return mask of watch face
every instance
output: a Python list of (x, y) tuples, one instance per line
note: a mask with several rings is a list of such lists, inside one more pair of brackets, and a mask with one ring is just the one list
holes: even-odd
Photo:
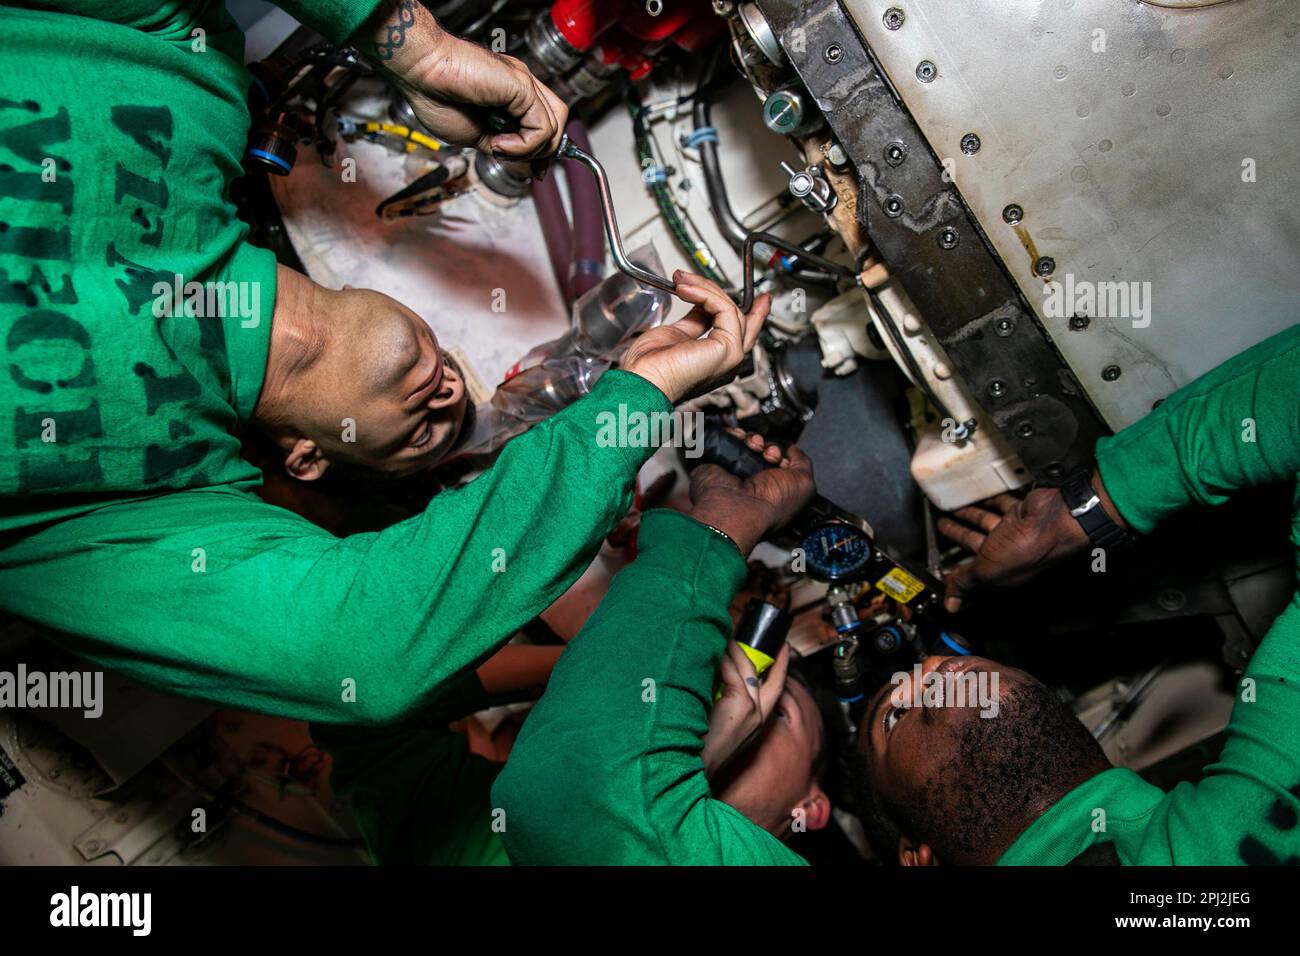
[(800, 545), (806, 557), (809, 574), (828, 583), (850, 579), (860, 572), (872, 558), (873, 552), (871, 541), (865, 533), (851, 525), (839, 522), (828, 522), (815, 528), (804, 537)]

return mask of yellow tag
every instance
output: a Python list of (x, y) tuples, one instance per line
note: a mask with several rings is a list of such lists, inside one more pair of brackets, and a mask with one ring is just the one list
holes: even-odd
[(876, 583), (876, 587), (901, 603), (906, 604), (924, 590), (924, 584), (900, 568), (895, 567)]

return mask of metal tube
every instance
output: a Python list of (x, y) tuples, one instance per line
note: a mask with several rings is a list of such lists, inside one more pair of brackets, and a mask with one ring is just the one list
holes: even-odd
[(638, 281), (674, 293), (675, 285), (671, 280), (644, 269), (632, 262), (627, 256), (622, 243), (608, 180), (602, 165), (592, 156), (576, 146), (566, 134), (562, 141), (556, 155), (561, 158), (573, 160), (587, 167), (595, 178), (600, 199), (604, 229), (611, 255), (619, 269)]

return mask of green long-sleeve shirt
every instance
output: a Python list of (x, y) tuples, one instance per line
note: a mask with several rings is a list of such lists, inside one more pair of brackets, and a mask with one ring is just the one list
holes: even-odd
[[(250, 123), (246, 100), (252, 77), (243, 66), (243, 37), (219, 0), (39, 0), (19, 8), (0, 4), (0, 327), (6, 370), (0, 381), (0, 533), (82, 513), (123, 496), (199, 487), (255, 488), (259, 473), (239, 458), (235, 428), (250, 416), (261, 386), (276, 290), (274, 256), (245, 242), (246, 230), (230, 200), (230, 184), (239, 176)], [(349, 37), (376, 6), (379, 0), (285, 0), (284, 8), (337, 42)]]
[(735, 547), (693, 519), (673, 511), (653, 511), (644, 515), (638, 535), (639, 556), (613, 580), (610, 591), (556, 665), (544, 696), (528, 718), (492, 791), (493, 805), (505, 811), (504, 843), (513, 863), (532, 864), (803, 864), (803, 859), (729, 805), (712, 797), (700, 755), (717, 671), (731, 627), (727, 606), (745, 576), (745, 562)]
[[(494, 803), (507, 811), (505, 846), (516, 863), (799, 863), (799, 858), (760, 828), (710, 796), (699, 755), (707, 721), (709, 693), (729, 630), (726, 608), (743, 570), (735, 549), (684, 516), (654, 512), (642, 523), (642, 556), (616, 578), (608, 596), (558, 663), (545, 696), (526, 724), (493, 791)], [(1300, 594), (1270, 630), (1248, 666), (1222, 758), (1199, 784), (1182, 784), (1167, 794), (1126, 769), (1112, 769), (1079, 786), (1030, 826), (1004, 855), (1000, 863), (1067, 863), (1097, 840), (1111, 840), (1124, 863), (1209, 863), (1298, 861), (1300, 852)], [(1299, 325), (1253, 348), (1176, 393), (1147, 418), (1098, 446), (1098, 459), (1107, 489), (1123, 515), (1139, 532), (1149, 532), (1162, 517), (1192, 502), (1219, 503), (1234, 491), (1270, 481), (1294, 481), (1300, 470), (1300, 336)], [(657, 700), (645, 703), (641, 695), (644, 680), (656, 681)], [(1094, 831), (1098, 808), (1105, 810), (1105, 832)], [(1300, 511), (1292, 536), (1300, 547)]]
[[(1222, 754), (1199, 783), (1181, 783), (1167, 794), (1126, 769), (1111, 769), (1077, 787), (1022, 833), (998, 862), (1002, 864), (1064, 864), (1096, 842), (1111, 842), (1123, 864), (1206, 864), (1300, 862), (1300, 597), (1298, 593), (1270, 628), (1249, 663), (1239, 684)], [(1097, 461), (1106, 488), (1125, 520), (1138, 532), (1149, 532), (1164, 517), (1190, 504), (1220, 504), (1235, 492), (1267, 482), (1294, 482), (1300, 473), (1300, 325), (1255, 346), (1176, 393), (1147, 418), (1098, 444)], [(1300, 486), (1292, 526), (1292, 539), (1300, 549)]]
[[(347, 724), (381, 723), (413, 714), (559, 596), (592, 560), (601, 539), (628, 508), (634, 475), (653, 449), (604, 446), (596, 441), (600, 412), (671, 410), (661, 391), (632, 373), (608, 372), (587, 397), (512, 442), (492, 469), (465, 487), (438, 495), (424, 513), (378, 533), (338, 538), (254, 496), (261, 475), (239, 457), (236, 430), (251, 417), (264, 376), (275, 288), (273, 257), (249, 245), (227, 196), (248, 132), (241, 36), (219, 2), (131, 0), (110, 4), (66, 0), (39, 11), (0, 6), (0, 334), (7, 364), (0, 384), (0, 609), (51, 628), (64, 644), (92, 659), (174, 692), (289, 717)], [(155, 311), (155, 281), (232, 281), (251, 308), (206, 318)], [(348, 36), (376, 2), (302, 2), (284, 6), (336, 40)]]

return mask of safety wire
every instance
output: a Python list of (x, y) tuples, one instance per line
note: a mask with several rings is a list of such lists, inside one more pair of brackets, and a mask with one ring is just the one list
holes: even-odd
[(629, 87), (627, 102), (632, 121), (638, 161), (646, 185), (655, 200), (657, 206), (675, 241), (706, 278), (724, 287), (730, 284), (716, 267), (714, 258), (704, 243), (693, 238), (677, 208), (670, 189), (664, 165), (657, 160), (654, 139), (645, 116), (645, 111), (634, 88)]

